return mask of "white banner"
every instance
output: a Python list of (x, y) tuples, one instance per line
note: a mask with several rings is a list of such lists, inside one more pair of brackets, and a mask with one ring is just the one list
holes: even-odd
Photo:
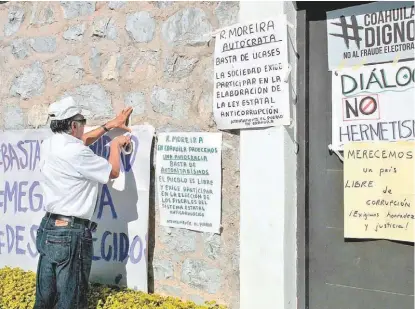
[(414, 1), (378, 1), (378, 2), (327, 12), (328, 65), (330, 71), (344, 67), (348, 67), (363, 64), (371, 64), (392, 61), (396, 59), (414, 59), (414, 33), (415, 29), (414, 18)]
[(350, 142), (371, 141), (396, 141), (413, 140), (415, 136), (415, 110), (414, 105), (415, 95), (414, 91), (415, 77), (414, 61), (391, 64), (387, 64), (363, 67), (357, 70), (351, 68), (332, 73), (332, 145), (334, 150), (343, 150), (343, 145)]
[(219, 234), (221, 218), (221, 153), (222, 133), (192, 132), (173, 132), (171, 133), (159, 133), (156, 160), (156, 179), (160, 211), (160, 225)]
[(286, 16), (282, 15), (275, 18), (256, 22), (233, 25), (222, 29), (216, 36), (214, 64), (214, 92), (213, 109), (215, 121), (219, 129), (233, 129), (290, 125), (289, 84), (284, 79), (288, 71), (287, 30)]
[[(133, 153), (129, 155), (122, 155), (121, 178), (117, 179), (118, 189), (113, 188), (115, 182), (111, 181), (102, 187), (93, 219), (99, 225), (94, 235), (94, 255), (90, 280), (101, 283), (126, 285), (131, 288), (147, 292), (147, 241), (149, 208), (150, 156), (154, 128), (150, 126), (132, 126)], [(0, 133), (0, 266), (18, 267), (36, 272), (38, 257), (35, 245), (36, 231), (45, 212), (42, 193), (39, 186), (42, 176), (39, 170), (40, 150), (41, 142), (53, 133), (48, 129), (34, 130), (4, 131)], [(93, 144), (91, 148), (96, 154), (108, 158), (109, 150), (105, 145), (118, 133), (112, 131)]]

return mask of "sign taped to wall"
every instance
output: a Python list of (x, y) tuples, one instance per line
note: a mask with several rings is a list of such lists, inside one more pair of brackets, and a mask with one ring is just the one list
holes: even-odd
[[(132, 126), (133, 153), (129, 155), (122, 155), (121, 173), (125, 179), (125, 187), (122, 191), (114, 190), (112, 180), (101, 188), (92, 220), (98, 223), (98, 227), (93, 236), (94, 253), (90, 279), (94, 282), (125, 285), (147, 293), (147, 258), (150, 173), (150, 154), (154, 130), (152, 126)], [(41, 220), (45, 213), (43, 195), (40, 188), (42, 177), (39, 168), (41, 158), (40, 150), (41, 142), (53, 133), (48, 129), (0, 132), (0, 266), (19, 267), (36, 272), (38, 259), (38, 253), (35, 246), (36, 232)], [(90, 147), (97, 155), (108, 158), (110, 148), (105, 146), (118, 134), (115, 129), (103, 136)]]
[(222, 133), (194, 132), (174, 132), (170, 133), (159, 133), (156, 160), (156, 179), (158, 195), (158, 201), (160, 212), (160, 225), (172, 227), (219, 234), (221, 219), (221, 155)]
[(327, 12), (328, 65), (330, 71), (343, 67), (366, 64), (382, 63), (399, 59), (413, 59), (415, 50), (414, 45), (414, 33), (415, 29), (414, 18), (414, 2), (406, 1), (381, 1), (379, 2), (356, 6)]
[(218, 32), (216, 38), (214, 60), (214, 89), (213, 112), (218, 129), (233, 129), (290, 125), (289, 84), (284, 79), (288, 71), (287, 30), (286, 16), (282, 15), (275, 18), (261, 21), (234, 25), (224, 28)]
[(372, 66), (366, 66), (359, 69), (348, 68), (332, 73), (332, 147), (336, 150), (342, 150), (344, 145), (350, 142), (373, 141), (398, 141), (411, 140), (415, 138), (415, 110), (414, 106), (415, 65), (414, 61), (395, 63)]
[(414, 209), (415, 169), (415, 142), (378, 142), (374, 143), (350, 143), (345, 146), (344, 157), (344, 238), (384, 239), (414, 242), (414, 225), (415, 213)]

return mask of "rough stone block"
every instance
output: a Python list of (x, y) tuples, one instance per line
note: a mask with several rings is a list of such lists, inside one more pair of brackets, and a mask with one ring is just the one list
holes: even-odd
[(164, 76), (167, 78), (184, 78), (189, 76), (195, 67), (199, 60), (196, 58), (186, 58), (177, 54), (173, 54), (165, 58), (164, 65)]
[(191, 287), (200, 289), (209, 293), (214, 294), (218, 292), (221, 286), (221, 277), (222, 273), (220, 269), (214, 268), (208, 265), (202, 260), (186, 259), (182, 266), (181, 281), (186, 284), (190, 285)]
[(55, 20), (55, 14), (53, 9), (51, 5), (46, 5), (45, 3), (34, 1), (36, 2), (32, 2), (32, 12), (30, 20), (30, 24), (33, 25), (40, 25), (51, 24), (56, 21)]
[(60, 1), (62, 8), (63, 6), (64, 14), (64, 18), (69, 19), (70, 19), (82, 16), (87, 16), (93, 14), (95, 11), (96, 2), (71, 1)]
[(199, 106), (198, 111), (199, 109), (199, 114), (203, 116), (211, 115), (213, 112), (213, 92), (212, 90), (210, 91), (203, 91), (199, 102)]
[(183, 229), (179, 229), (164, 227), (161, 234), (160, 239), (161, 242), (166, 245), (168, 249), (172, 252), (194, 252), (196, 249), (196, 232), (188, 230)]
[(29, 42), (32, 48), (35, 52), (42, 53), (52, 53), (56, 51), (57, 45), (56, 38), (51, 36), (46, 36), (48, 37), (37, 37), (29, 40)]
[(81, 80), (84, 75), (84, 69), (82, 61), (82, 58), (77, 56), (68, 55), (63, 58), (58, 59), (54, 62), (50, 77), (52, 82), (56, 84), (61, 83), (68, 83), (74, 80)]
[(63, 38), (66, 40), (75, 41), (79, 41), (83, 39), (83, 36), (85, 32), (86, 28), (85, 24), (78, 24), (80, 25), (75, 25), (68, 28), (63, 34)]
[(172, 278), (174, 274), (174, 267), (172, 262), (167, 260), (153, 260), (153, 269), (154, 279), (158, 280), (162, 280)]
[(146, 109), (146, 101), (145, 94), (142, 92), (131, 92), (124, 95), (124, 102), (125, 106), (130, 106), (134, 108), (132, 115), (139, 115), (144, 113)]
[(155, 66), (159, 63), (160, 59), (160, 54), (161, 54), (160, 50), (140, 50), (140, 57), (139, 55), (140, 60), (140, 64), (144, 63), (148, 63)]
[(18, 76), (13, 80), (12, 85), (10, 89), (10, 95), (20, 97), (25, 100), (26, 100), (32, 97), (42, 94), (45, 88), (45, 74), (39, 61), (36, 61), (29, 67), (23, 70), (22, 75)]
[(106, 29), (109, 22), (111, 18), (109, 17), (98, 17), (94, 19), (92, 26), (92, 35), (95, 36), (101, 37), (105, 37), (106, 33)]
[(111, 19), (107, 27), (106, 32), (106, 36), (104, 36), (108, 39), (113, 40), (117, 39), (118, 36), (117, 29), (113, 20)]
[(83, 108), (87, 110), (91, 113), (91, 119), (94, 120), (102, 118), (107, 118), (115, 116), (112, 108), (111, 99), (109, 95), (101, 85), (97, 84), (91, 84), (87, 85), (83, 85), (72, 90), (64, 93), (61, 99), (68, 96), (72, 96), (77, 103)]
[(157, 66), (160, 60), (160, 51), (156, 50), (147, 50), (141, 49), (138, 55), (132, 63), (130, 69), (130, 73), (134, 72), (139, 65), (150, 65)]
[(207, 43), (212, 38), (208, 34), (212, 31), (212, 27), (205, 12), (199, 8), (187, 8), (178, 12), (169, 18), (162, 26), (162, 35), (164, 40), (173, 46), (180, 45), (199, 46)]
[(204, 233), (204, 251), (206, 255), (207, 256), (211, 259), (216, 260), (214, 259), (218, 259), (221, 249), (221, 240), (220, 235), (208, 233)]
[(174, 1), (152, 1), (152, 5), (153, 4), (159, 8), (165, 8), (170, 6), (174, 4)]
[(238, 1), (221, 1), (217, 7), (215, 9), (215, 14), (219, 22), (219, 26), (220, 28), (232, 25), (238, 23), (239, 3)]
[(114, 22), (111, 18), (112, 17), (98, 17), (94, 19), (92, 27), (92, 35), (95, 36), (99, 37), (106, 38), (113, 40), (117, 38), (117, 31)]
[(19, 29), (25, 18), (25, 13), (23, 8), (17, 6), (13, 6), (9, 8), (6, 24), (5, 22), (4, 27), (4, 32), (5, 36), (10, 36), (16, 33)]
[(117, 57), (117, 59), (116, 66), (119, 71), (122, 69), (122, 65), (124, 64), (124, 56), (122, 54), (118, 54)]
[(97, 48), (93, 47), (92, 49), (91, 47), (90, 60), (90, 64), (91, 70), (92, 70), (94, 75), (97, 77), (100, 75), (101, 62), (101, 58), (102, 54)]
[(156, 24), (155, 20), (151, 17), (149, 13), (145, 11), (137, 12), (136, 13), (127, 15), (126, 26), (126, 30), (131, 39), (137, 42), (149, 42), (153, 39), (155, 31)]
[(151, 103), (155, 112), (160, 113), (166, 116), (169, 116), (175, 119), (182, 120), (187, 119), (189, 111), (193, 96), (193, 92), (189, 90), (174, 89), (170, 89), (162, 88), (155, 86), (152, 93), (151, 99)]
[(29, 56), (30, 54), (29, 50), (29, 46), (25, 40), (23, 39), (17, 39), (11, 42), (11, 51), (15, 58), (19, 59), (23, 59)]
[(126, 2), (127, 1), (109, 1), (108, 6), (111, 10), (114, 10), (119, 9), (125, 6)]
[(7, 104), (3, 109), (3, 118), (4, 128), (7, 130), (18, 130), (23, 129), (25, 128), (24, 113), (18, 104)]
[(102, 73), (102, 78), (105, 80), (118, 80), (119, 78), (119, 71), (121, 67), (123, 60), (123, 58), (121, 54), (116, 54), (118, 55), (113, 54), (115, 55), (111, 55), (111, 56)]
[(183, 295), (181, 289), (178, 287), (164, 285), (160, 287), (162, 288), (161, 289), (168, 294), (168, 295), (177, 297), (181, 298)]
[(34, 104), (32, 105), (27, 113), (27, 124), (32, 127), (37, 128), (46, 126), (48, 121), (48, 110), (49, 104), (39, 103), (38, 104)]
[(200, 116), (204, 117), (206, 118), (208, 127), (212, 128), (215, 127), (215, 122), (213, 112), (213, 90), (211, 89), (208, 90), (204, 89), (202, 93), (199, 101), (198, 110)]

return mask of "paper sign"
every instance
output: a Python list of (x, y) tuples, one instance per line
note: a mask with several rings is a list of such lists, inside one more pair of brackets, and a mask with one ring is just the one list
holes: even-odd
[(159, 133), (156, 160), (156, 179), (160, 212), (160, 225), (206, 232), (219, 233), (221, 217), (221, 147), (222, 133), (190, 132), (174, 132), (172, 133)]
[(378, 142), (376, 143), (350, 143), (345, 146), (344, 153), (344, 234), (345, 238), (387, 239), (414, 242), (414, 221), (415, 215), (414, 208), (415, 142)]
[(378, 2), (327, 12), (328, 63), (330, 71), (337, 69), (341, 65), (347, 67), (358, 65), (379, 63), (391, 61), (398, 59), (414, 59), (414, 2), (406, 1), (378, 1)]
[[(121, 169), (125, 179), (125, 186), (122, 191), (117, 191), (112, 188), (112, 181), (101, 187), (94, 215), (92, 220), (98, 223), (97, 231), (93, 235), (94, 253), (90, 280), (94, 282), (125, 285), (147, 293), (147, 264), (150, 170), (150, 155), (154, 129), (150, 126), (132, 126), (132, 142), (134, 147), (133, 154), (121, 156)], [(35, 243), (37, 229), (45, 213), (43, 194), (39, 185), (42, 180), (42, 175), (38, 169), (41, 158), (40, 147), (42, 141), (54, 134), (48, 129), (0, 132), (0, 268), (5, 266), (18, 267), (36, 272), (38, 259)], [(108, 158), (110, 149), (104, 146), (118, 134), (114, 129), (89, 147), (98, 155)]]
[(287, 33), (286, 15), (282, 15), (275, 18), (261, 21), (234, 25), (221, 29), (216, 37), (214, 62), (214, 92), (213, 109), (215, 121), (219, 129), (233, 129), (290, 125), (289, 86), (288, 82), (284, 82), (288, 70)]
[(382, 141), (400, 141), (411, 140), (415, 138), (415, 107), (414, 103), (415, 97), (414, 87), (415, 81), (415, 61), (408, 61), (395, 64), (387, 64), (365, 67), (355, 70), (351, 68), (332, 73), (332, 147), (336, 150), (342, 150), (344, 144), (351, 142)]

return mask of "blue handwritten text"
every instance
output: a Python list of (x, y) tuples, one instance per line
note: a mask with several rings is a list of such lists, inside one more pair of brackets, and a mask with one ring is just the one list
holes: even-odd
[(43, 197), (41, 193), (40, 183), (37, 181), (30, 182), (26, 181), (19, 181), (21, 182), (13, 181), (14, 182), (5, 181), (3, 190), (0, 189), (0, 210), (3, 209), (3, 213), (6, 213), (9, 209), (13, 209), (14, 213), (25, 213), (29, 210), (35, 212), (37, 212), (43, 209)]
[(9, 172), (15, 170), (29, 170), (34, 171), (40, 159), (40, 150), (41, 140), (23, 140), (25, 141), (20, 141), (16, 144), (6, 143), (0, 143), (0, 167), (4, 173)]

